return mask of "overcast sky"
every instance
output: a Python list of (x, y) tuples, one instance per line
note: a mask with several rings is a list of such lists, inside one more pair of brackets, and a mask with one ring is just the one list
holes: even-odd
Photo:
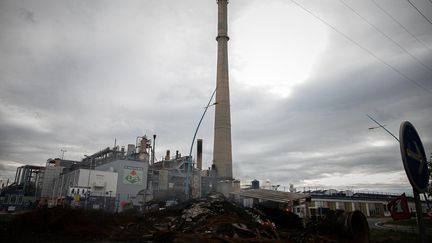
[[(432, 25), (432, 2), (428, 0), (409, 0), (422, 12), (423, 16), (405, 0), (347, 0), (343, 2), (336, 0), (295, 0), (299, 5), (287, 0), (231, 0), (229, 4), (229, 58), (234, 176), (240, 180), (260, 179), (284, 186), (330, 188), (393, 192), (412, 192), (403, 168), (398, 142), (382, 129), (368, 130), (375, 125), (365, 114), (371, 115), (398, 137), (400, 123), (408, 119), (419, 132), (428, 157), (432, 151)], [(168, 149), (187, 155), (195, 128), (215, 86), (216, 64), (217, 5), (215, 0), (58, 1), (0, 0), (0, 179), (13, 178), (16, 167), (24, 164), (41, 165), (49, 158), (61, 156), (61, 149), (65, 149), (65, 159), (78, 160), (108, 146), (134, 143), (137, 136), (157, 134), (156, 155), (160, 159)], [(204, 167), (210, 167), (212, 158), (214, 109), (210, 108), (197, 135), (204, 140)]]

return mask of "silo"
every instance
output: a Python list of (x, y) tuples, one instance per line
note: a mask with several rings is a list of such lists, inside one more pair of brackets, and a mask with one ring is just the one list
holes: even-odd
[(259, 189), (260, 187), (260, 182), (259, 181), (255, 179), (255, 180), (252, 181), (252, 183), (251, 188), (254, 189)]

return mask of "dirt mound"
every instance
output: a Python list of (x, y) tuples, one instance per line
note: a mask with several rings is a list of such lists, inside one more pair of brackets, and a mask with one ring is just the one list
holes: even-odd
[(19, 215), (8, 224), (8, 232), (26, 233), (35, 234), (62, 234), (85, 239), (103, 239), (112, 238), (123, 229), (122, 225), (127, 225), (127, 222), (133, 222), (137, 221), (137, 218), (129, 216), (110, 214), (98, 211), (87, 211), (75, 209), (54, 208), (52, 209), (40, 209)]
[(40, 209), (17, 216), (7, 226), (7, 231), (0, 232), (2, 239), (18, 242), (28, 242), (31, 238), (31, 242), (54, 242), (59, 238), (63, 242), (98, 241), (108, 242), (112, 241), (123, 242), (262, 242), (344, 242), (344, 240), (332, 232), (327, 232), (327, 236), (320, 233), (319, 227), (308, 227), (304, 229), (298, 217), (291, 213), (277, 209), (262, 207), (248, 209), (232, 203), (221, 196), (214, 196), (197, 200), (193, 200), (165, 209), (154, 209), (142, 215), (136, 216), (129, 214), (111, 214), (98, 211), (88, 211), (73, 209), (56, 208), (52, 209)]

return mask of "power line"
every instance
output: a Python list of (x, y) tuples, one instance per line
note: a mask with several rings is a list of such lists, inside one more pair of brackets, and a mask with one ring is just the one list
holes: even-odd
[(404, 78), (408, 81), (412, 82), (414, 84), (418, 87), (431, 94), (432, 94), (432, 90), (429, 89), (425, 87), (421, 84), (413, 79), (410, 78), (396, 68), (386, 62), (371, 51), (368, 49), (364, 47), (356, 41), (344, 33), (340, 31), (332, 25), (311, 11), (305, 7), (294, 0), (290, 0), (292, 2), (305, 11), (326, 25), (345, 38), (353, 43), (361, 49), (363, 50), (372, 56), (380, 62), (385, 65)]
[(340, 2), (353, 12), (364, 21), (369, 25), (374, 28), (374, 29), (385, 37), (400, 48), (402, 50), (414, 59), (424, 67), (430, 71), (432, 72), (432, 68), (425, 64), (419, 59), (416, 57), (401, 45), (398, 43), (388, 35), (381, 30), (376, 26), (369, 21), (364, 17), (357, 11), (354, 9), (348, 4), (343, 0), (339, 0)]
[(415, 8), (420, 15), (431, 24), (432, 24), (431, 20), (428, 19), (415, 5), (409, 0), (407, 0), (412, 7)]
[[(374, 0), (371, 1), (383, 12), (394, 21), (403, 29), (409, 34), (416, 40), (426, 48), (432, 51), (432, 49), (427, 46), (424, 42), (419, 39), (410, 31), (401, 23), (387, 11), (382, 7)], [(429, 0), (431, 3), (432, 5), (432, 0)]]

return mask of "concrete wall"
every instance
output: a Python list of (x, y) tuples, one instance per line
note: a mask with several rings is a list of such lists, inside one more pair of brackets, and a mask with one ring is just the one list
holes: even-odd
[(89, 190), (92, 196), (102, 196), (104, 197), (115, 196), (117, 191), (117, 173), (108, 171), (102, 171), (83, 169), (79, 169), (70, 172), (66, 174), (61, 175), (56, 179), (54, 181), (54, 187), (52, 193), (49, 197), (53, 199), (52, 203), (56, 204), (56, 200), (60, 198), (64, 198), (70, 194), (70, 188), (85, 188)]
[(147, 162), (127, 160), (116, 160), (109, 163), (101, 165), (96, 167), (97, 170), (108, 171), (112, 171), (118, 174), (116, 199), (117, 203), (116, 208), (117, 206), (118, 211), (122, 211), (122, 205), (126, 202), (132, 202), (134, 206), (141, 206), (143, 202), (143, 197), (138, 195), (139, 192), (147, 189), (148, 164)]
[(83, 169), (79, 169), (79, 176), (77, 182), (76, 180), (72, 187), (87, 187), (91, 188), (92, 195), (97, 196), (109, 196), (110, 193), (113, 197), (117, 192), (117, 183), (118, 177), (117, 173), (109, 171), (91, 170)]
[(56, 166), (47, 166), (44, 170), (44, 174), (42, 184), (41, 197), (43, 198), (47, 198), (51, 197), (54, 189), (54, 185), (55, 179), (57, 179), (62, 171), (64, 167)]
[(168, 190), (168, 181), (169, 171), (167, 170), (163, 170), (163, 169), (159, 171), (159, 190)]

